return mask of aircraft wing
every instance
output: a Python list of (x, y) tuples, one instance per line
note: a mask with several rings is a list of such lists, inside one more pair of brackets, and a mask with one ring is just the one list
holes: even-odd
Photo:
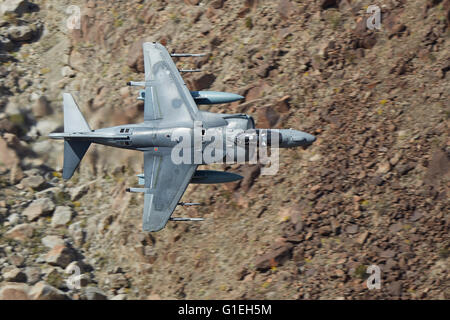
[(174, 164), (171, 159), (171, 149), (167, 148), (158, 148), (158, 151), (144, 151), (144, 169), (145, 189), (144, 198), (143, 231), (159, 231), (164, 227), (172, 214), (185, 191), (198, 165), (194, 164)]
[(198, 110), (197, 106), (169, 53), (161, 44), (154, 42), (145, 42), (143, 47), (145, 74), (145, 80), (144, 121), (160, 120), (160, 127), (166, 124), (174, 126), (181, 124), (192, 126), (193, 121), (196, 117)]

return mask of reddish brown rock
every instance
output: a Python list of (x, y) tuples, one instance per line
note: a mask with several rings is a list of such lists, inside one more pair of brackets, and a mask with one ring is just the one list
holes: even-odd
[(255, 179), (260, 175), (261, 169), (260, 165), (255, 165), (251, 166), (245, 170), (244, 177), (241, 181), (240, 187), (241, 187), (244, 192), (248, 191), (254, 183)]
[(239, 18), (243, 18), (244, 17), (250, 12), (250, 8), (243, 6), (245, 7), (243, 7), (239, 10), (237, 15)]
[(293, 15), (295, 14), (295, 8), (291, 1), (287, 0), (280, 0), (277, 9), (279, 14), (282, 19), (287, 19)]
[(205, 74), (198, 76), (192, 80), (190, 82), (190, 86), (191, 90), (201, 90), (209, 88), (214, 82), (216, 78), (215, 75), (209, 73), (205, 73)]
[(131, 46), (129, 49), (127, 63), (128, 67), (138, 72), (143, 73), (144, 71), (144, 60), (142, 48), (143, 43), (147, 40), (144, 39), (139, 39), (141, 40), (136, 40)]
[(50, 104), (46, 96), (40, 96), (35, 102), (32, 109), (33, 113), (36, 118), (40, 118), (46, 116), (48, 116), (51, 112)]
[(291, 258), (292, 251), (293, 245), (290, 243), (281, 243), (283, 244), (278, 244), (273, 247), (270, 251), (260, 256), (255, 260), (255, 264), (256, 270), (261, 271), (266, 271), (272, 267), (276, 267), (282, 264)]
[(104, 106), (106, 102), (106, 100), (108, 93), (109, 90), (105, 87), (99, 87), (97, 90), (97, 94), (94, 99), (92, 103), (92, 108), (94, 109), (98, 109)]
[(43, 281), (40, 281), (32, 287), (29, 293), (29, 297), (33, 300), (64, 300), (68, 299), (68, 296), (63, 292), (57, 289)]
[(249, 102), (250, 101), (260, 98), (264, 95), (264, 93), (268, 91), (269, 90), (269, 86), (264, 82), (261, 82), (261, 83), (254, 85), (248, 89), (248, 90), (245, 94), (245, 101)]
[(431, 185), (439, 185), (439, 182), (445, 177), (450, 177), (450, 158), (447, 153), (441, 150), (437, 150), (433, 152), (426, 175), (424, 181)]
[(281, 113), (285, 113), (289, 112), (290, 108), (290, 106), (289, 101), (291, 97), (289, 95), (285, 95), (287, 96), (284, 96), (275, 103), (274, 107), (276, 111)]
[(270, 128), (275, 126), (280, 118), (280, 115), (270, 106), (265, 106), (267, 107), (262, 107), (258, 109), (257, 114), (257, 124), (259, 128)]
[(225, 0), (214, 0), (209, 4), (215, 9), (221, 9), (223, 7)]
[(34, 228), (29, 224), (21, 224), (16, 226), (7, 232), (6, 232), (4, 236), (9, 239), (11, 239), (19, 241), (25, 241), (30, 239), (33, 235)]
[(394, 282), (388, 285), (388, 292), (392, 295), (397, 297), (401, 295), (402, 293), (402, 286), (401, 282), (397, 281)]
[(258, 5), (259, 0), (245, 0), (244, 5), (244, 7), (252, 9), (256, 8)]
[(16, 166), (19, 164), (19, 159), (14, 149), (10, 148), (10, 147), (7, 142), (3, 137), (0, 137), (0, 167), (9, 168)]
[(74, 251), (66, 246), (64, 245), (56, 245), (52, 250), (47, 253), (46, 258), (46, 262), (50, 264), (50, 265), (59, 266), (63, 268), (66, 268), (71, 262), (75, 260), (76, 256)]
[(24, 284), (5, 284), (0, 290), (0, 300), (27, 300), (29, 299), (28, 295), (29, 289), (30, 289), (28, 285)]

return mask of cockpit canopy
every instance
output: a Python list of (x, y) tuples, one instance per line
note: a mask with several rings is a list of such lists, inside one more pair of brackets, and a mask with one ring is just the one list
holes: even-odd
[(255, 129), (255, 123), (254, 118), (246, 114), (225, 114), (222, 116), (228, 123), (228, 124), (227, 128), (232, 129), (243, 129), (241, 130)]
[(240, 146), (247, 146), (251, 144), (259, 145), (264, 146), (268, 146), (272, 145), (272, 142), (276, 142), (273, 140), (278, 138), (277, 144), (281, 142), (282, 137), (278, 130), (264, 129), (251, 129), (237, 134), (235, 139), (235, 143)]

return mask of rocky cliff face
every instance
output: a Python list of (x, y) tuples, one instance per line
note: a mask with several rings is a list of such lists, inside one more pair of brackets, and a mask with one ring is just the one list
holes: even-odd
[[(450, 1), (377, 1), (381, 9), (381, 30), (369, 30), (366, 26), (368, 1), (221, 0), (147, 1), (29, 1), (5, 0), (0, 5), (0, 299), (146, 299), (247, 298), (260, 299), (449, 299), (449, 232), (449, 37)], [(143, 79), (142, 41), (159, 41), (175, 52), (207, 52), (205, 58), (176, 61), (179, 68), (203, 68), (204, 73), (184, 75), (188, 88), (235, 92), (245, 96), (245, 101), (210, 107), (211, 112), (246, 112), (256, 117), (258, 127), (291, 127), (315, 134), (319, 140), (309, 149), (281, 150), (280, 169), (276, 176), (261, 176), (260, 165), (211, 166), (244, 174), (243, 182), (213, 186), (190, 186), (182, 199), (205, 203), (204, 208), (178, 208), (175, 215), (207, 218), (203, 223), (171, 223), (161, 232), (148, 234), (141, 231), (142, 196), (124, 193), (126, 187), (137, 183), (136, 174), (142, 171), (142, 156), (137, 152), (126, 152), (100, 146), (91, 147), (78, 173), (68, 183), (61, 180), (62, 144), (45, 138), (49, 132), (62, 130), (61, 92), (73, 92), (92, 128), (142, 121), (143, 104), (135, 99), (138, 91), (125, 86), (127, 81)], [(381, 267), (381, 290), (368, 290), (366, 284), (368, 265)], [(78, 10), (70, 5), (79, 6), (81, 15), (79, 29), (67, 29), (67, 22)], [(80, 290), (67, 282), (75, 270), (80, 270)]]

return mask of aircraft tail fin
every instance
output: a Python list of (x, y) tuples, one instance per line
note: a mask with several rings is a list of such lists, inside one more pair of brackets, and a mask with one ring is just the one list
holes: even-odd
[[(86, 121), (73, 97), (70, 93), (64, 93), (63, 96), (64, 120), (64, 133), (81, 132), (87, 132), (92, 131)], [(64, 179), (71, 179), (81, 160), (85, 154), (91, 143), (90, 141), (71, 140), (65, 139), (64, 144), (64, 153), (63, 176)]]
[(91, 130), (88, 124), (80, 111), (80, 110), (72, 95), (69, 93), (63, 93), (64, 119), (64, 132), (68, 133), (75, 132), (86, 132)]

